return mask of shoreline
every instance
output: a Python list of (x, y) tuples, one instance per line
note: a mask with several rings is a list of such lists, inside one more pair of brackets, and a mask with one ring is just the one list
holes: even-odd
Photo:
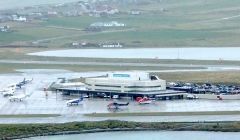
[(76, 134), (91, 133), (107, 132), (126, 131), (201, 131), (224, 132), (240, 132), (240, 122), (183, 122), (132, 122), (124, 121), (108, 120), (106, 121), (84, 122), (77, 122), (58, 124), (23, 124), (25, 125), (19, 124), (0, 124), (0, 129), (2, 130), (0, 133), (0, 139), (17, 139), (34, 137), (43, 136), (66, 135)]

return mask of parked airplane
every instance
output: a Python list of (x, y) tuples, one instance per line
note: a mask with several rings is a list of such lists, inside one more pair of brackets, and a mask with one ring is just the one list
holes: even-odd
[(146, 97), (141, 98), (143, 97), (137, 97), (136, 101), (140, 104), (148, 104), (152, 103), (152, 100)]
[(11, 90), (15, 88), (10, 87), (6, 87), (8, 88), (5, 88), (1, 90), (0, 89), (0, 93), (6, 92)]
[(111, 98), (115, 99), (119, 99), (119, 95), (113, 95), (113, 97)]
[(200, 97), (195, 96), (197, 95), (188, 94), (186, 98), (190, 100), (194, 99), (198, 99)]
[(20, 88), (25, 85), (33, 81), (33, 77), (32, 79), (28, 79), (24, 78), (23, 81), (20, 82), (15, 85)]
[(108, 109), (120, 109), (120, 107), (127, 106), (129, 105), (129, 102), (125, 103), (121, 103), (113, 102), (107, 105)]
[(2, 93), (4, 97), (9, 96), (13, 96), (15, 92), (15, 89), (10, 89), (7, 91), (2, 92)]
[(8, 85), (6, 89), (5, 87), (2, 91), (1, 89), (0, 93), (4, 94), (2, 95), (4, 96), (12, 96), (14, 93), (16, 89), (16, 85)]
[(20, 101), (21, 102), (22, 101), (30, 95), (22, 94), (18, 94), (20, 95), (16, 95), (9, 97), (9, 99), (11, 102)]
[(73, 99), (66, 102), (67, 106), (77, 105), (81, 103), (83, 101), (83, 97), (81, 97), (77, 99)]

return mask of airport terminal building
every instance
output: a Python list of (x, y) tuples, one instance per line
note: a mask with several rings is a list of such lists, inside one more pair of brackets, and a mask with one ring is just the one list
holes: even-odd
[(79, 87), (66, 88), (59, 88), (55, 90), (62, 92), (62, 94), (68, 95), (75, 94), (85, 94), (95, 96), (101, 95), (103, 94), (107, 96), (113, 97), (113, 95), (117, 95), (120, 97), (132, 97), (134, 98), (142, 96), (142, 97), (146, 96), (150, 97), (163, 98), (173, 96), (182, 97), (183, 93), (182, 91), (178, 91), (168, 90), (166, 88), (166, 81), (159, 78), (158, 76), (152, 75), (146, 72), (140, 72), (133, 71), (129, 72), (112, 72), (108, 73), (105, 75), (97, 77), (89, 77), (84, 79), (84, 89)]
[(156, 76), (152, 75), (152, 76), (145, 72), (120, 72), (122, 73), (116, 72), (111, 72), (113, 73), (109, 73), (104, 77), (86, 78), (85, 81), (86, 86), (87, 84), (87, 89), (91, 90), (92, 91), (104, 91), (120, 93), (141, 93), (156, 92), (166, 90), (166, 81), (160, 79)]

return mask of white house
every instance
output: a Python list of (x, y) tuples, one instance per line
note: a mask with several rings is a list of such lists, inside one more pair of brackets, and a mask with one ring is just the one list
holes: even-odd
[(123, 23), (120, 23), (116, 21), (113, 21), (109, 22), (99, 22), (93, 23), (89, 26), (94, 27), (123, 27), (127, 26)]
[(101, 47), (106, 48), (122, 48), (123, 46), (119, 43), (115, 44), (105, 44), (101, 45)]
[(26, 22), (27, 20), (27, 18), (23, 16), (13, 15), (12, 14), (13, 21)]
[(1, 32), (7, 32), (11, 29), (10, 28), (7, 24), (6, 26), (1, 26), (0, 29)]

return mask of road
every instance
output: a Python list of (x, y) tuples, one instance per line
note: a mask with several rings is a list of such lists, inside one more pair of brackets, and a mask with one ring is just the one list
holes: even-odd
[(57, 26), (48, 26), (45, 28), (55, 28), (67, 30), (73, 30), (81, 32), (76, 34), (64, 36), (59, 36), (48, 38), (41, 39), (29, 41), (32, 42), (36, 42), (38, 43), (51, 41), (56, 40), (64, 39), (68, 38), (79, 37), (89, 35), (93, 35), (102, 34), (109, 33), (122, 32), (133, 31), (136, 29), (132, 28), (125, 29), (119, 30), (110, 30), (98, 32), (93, 32), (87, 33), (80, 30), (82, 29), (74, 28), (59, 27)]

